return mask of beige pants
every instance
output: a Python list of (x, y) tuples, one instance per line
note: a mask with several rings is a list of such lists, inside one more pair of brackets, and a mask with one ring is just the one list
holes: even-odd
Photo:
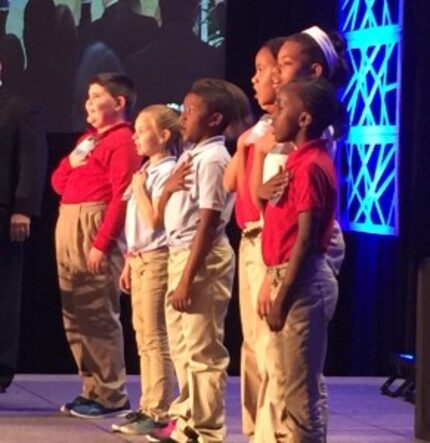
[(173, 397), (174, 376), (172, 363), (170, 359), (165, 319), (165, 298), (167, 290), (167, 279), (168, 249), (166, 248), (139, 254), (129, 259), (131, 270), (131, 284), (132, 318), (140, 361), (141, 394), (140, 403), (140, 409), (152, 418), (158, 420), (165, 417)]
[(93, 240), (102, 221), (106, 205), (102, 203), (77, 204), (61, 205), (56, 228), (56, 252), (59, 283), (61, 293), (63, 320), (66, 336), (83, 382), (81, 396), (95, 400), (110, 408), (123, 406), (128, 401), (125, 387), (126, 377), (124, 359), (122, 326), (120, 322), (120, 310), (118, 280), (123, 261), (119, 249), (115, 246), (107, 257), (107, 269), (101, 274), (94, 275), (88, 272), (86, 262)]
[[(224, 322), (231, 296), (234, 272), (234, 253), (228, 241), (222, 241), (214, 246), (202, 265), (191, 286), (192, 296), (191, 312), (183, 313), (177, 311), (172, 307), (168, 295), (166, 302), (166, 317), (170, 349), (178, 380), (179, 395), (170, 408), (169, 414), (177, 419), (177, 429), (171, 437), (182, 443), (188, 441), (183, 431), (187, 425), (198, 432), (200, 443), (223, 443), (226, 437), (224, 393), (227, 375), (226, 370), (229, 363), (229, 354), (223, 343), (224, 337)], [(191, 251), (182, 249), (171, 249), (169, 260), (169, 292), (173, 291), (177, 286)]]
[[(267, 328), (265, 333), (266, 351), (264, 358), (267, 364), (260, 391), (254, 442), (262, 443), (326, 443), (328, 411), (327, 402), (327, 394), (323, 373), (327, 342), (327, 326), (334, 313), (337, 300), (337, 281), (324, 256), (315, 256), (308, 259), (305, 265), (305, 269), (289, 296), (287, 306), (288, 314), (283, 330), (278, 333), (273, 333)], [(281, 283), (285, 276), (287, 264), (268, 268), (273, 299), (277, 296)]]
[(248, 224), (243, 231), (239, 249), (239, 294), (240, 314), (243, 338), (241, 350), (241, 390), (242, 424), (243, 433), (251, 438), (254, 433), (258, 396), (261, 384), (262, 360), (256, 357), (266, 350), (258, 345), (261, 331), (266, 325), (259, 317), (257, 313), (257, 299), (266, 271), (266, 267), (263, 261), (261, 247), (261, 233), (260, 222)]

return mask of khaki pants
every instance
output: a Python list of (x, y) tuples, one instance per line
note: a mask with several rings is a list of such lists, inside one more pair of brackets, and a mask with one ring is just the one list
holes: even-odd
[[(255, 435), (254, 440), (259, 443), (326, 443), (328, 410), (327, 405), (327, 393), (323, 375), (327, 341), (327, 326), (334, 313), (337, 300), (337, 282), (324, 256), (313, 256), (307, 260), (304, 271), (289, 296), (287, 306), (288, 314), (283, 330), (275, 334), (266, 328), (267, 351), (264, 358), (267, 363), (260, 392)], [(287, 264), (268, 268), (273, 299), (277, 295), (281, 282), (285, 276)]]
[(141, 388), (140, 409), (156, 421), (165, 417), (173, 397), (174, 374), (169, 352), (165, 318), (165, 300), (167, 289), (168, 248), (164, 248), (140, 254), (129, 259), (131, 270), (131, 283), (132, 321), (135, 332), (138, 351), (140, 358), (140, 370)]
[[(166, 302), (166, 317), (170, 349), (178, 380), (179, 395), (170, 408), (169, 414), (177, 419), (177, 429), (171, 437), (182, 443), (188, 441), (183, 431), (187, 425), (200, 434), (199, 443), (223, 443), (226, 437), (224, 393), (227, 375), (226, 370), (229, 363), (229, 354), (223, 343), (224, 337), (224, 322), (231, 296), (234, 272), (234, 253), (228, 241), (223, 241), (213, 246), (191, 285), (192, 297), (190, 312), (184, 313), (176, 311), (172, 306), (168, 295)], [(169, 292), (173, 291), (177, 286), (188, 259), (190, 251), (182, 249), (171, 249), (169, 260)]]
[(241, 349), (241, 391), (242, 425), (243, 433), (251, 438), (254, 432), (257, 408), (258, 395), (261, 383), (261, 374), (264, 369), (261, 366), (262, 361), (255, 356), (264, 354), (265, 349), (260, 346), (258, 341), (265, 324), (259, 317), (257, 313), (257, 301), (259, 293), (266, 271), (266, 267), (263, 261), (261, 246), (261, 228), (259, 223), (249, 223), (243, 231), (239, 249), (239, 302), (243, 341)]
[(88, 272), (86, 262), (93, 240), (102, 221), (106, 205), (101, 203), (61, 205), (56, 228), (56, 250), (59, 284), (61, 292), (63, 320), (66, 336), (83, 382), (81, 396), (97, 401), (110, 408), (123, 406), (128, 401), (125, 387), (126, 377), (124, 359), (122, 327), (120, 321), (120, 310), (118, 280), (123, 261), (120, 250), (115, 246), (107, 256), (107, 269), (101, 274), (94, 275)]

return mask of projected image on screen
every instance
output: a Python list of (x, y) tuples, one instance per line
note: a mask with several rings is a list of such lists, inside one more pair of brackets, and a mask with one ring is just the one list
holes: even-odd
[(0, 57), (3, 63), (3, 82), (5, 86), (19, 92), (41, 107), (48, 132), (78, 132), (85, 129), (84, 103), (89, 79), (99, 72), (114, 71), (127, 72), (135, 82), (138, 92), (137, 110), (152, 103), (181, 102), (184, 94), (195, 79), (203, 77), (224, 77), (225, 0), (4, 0), (0, 0)]

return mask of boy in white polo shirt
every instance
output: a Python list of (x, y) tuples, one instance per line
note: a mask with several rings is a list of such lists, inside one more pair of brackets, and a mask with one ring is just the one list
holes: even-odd
[(168, 293), (166, 301), (166, 318), (171, 356), (174, 363), (179, 385), (179, 395), (170, 408), (169, 414), (172, 419), (166, 427), (151, 434), (148, 440), (160, 442), (185, 442), (213, 443), (224, 442), (226, 438), (224, 392), (229, 355), (223, 343), (224, 335), (224, 322), (231, 296), (234, 271), (234, 253), (226, 236), (225, 227), (230, 218), (233, 206), (233, 195), (225, 192), (223, 186), (223, 173), (230, 159), (222, 134), (232, 119), (233, 99), (222, 80), (203, 79), (195, 82), (185, 98), (181, 123), (183, 139), (191, 145), (180, 157), (175, 171), (166, 183), (159, 206), (165, 206), (164, 219), (169, 244)]

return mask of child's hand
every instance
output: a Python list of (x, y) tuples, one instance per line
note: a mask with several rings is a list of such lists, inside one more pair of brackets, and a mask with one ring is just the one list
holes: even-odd
[(106, 269), (107, 265), (106, 257), (104, 253), (98, 249), (92, 247), (89, 252), (87, 260), (87, 266), (90, 273), (95, 274), (99, 274), (103, 273)]
[(192, 301), (188, 285), (179, 284), (177, 288), (173, 292), (169, 294), (172, 304), (175, 310), (182, 312), (187, 312), (191, 305)]
[(266, 317), (266, 321), (271, 331), (278, 332), (282, 330), (285, 324), (286, 319), (287, 315), (287, 311), (286, 311), (283, 297), (278, 296), (273, 303), (272, 308)]
[(86, 157), (82, 155), (82, 154), (78, 152), (72, 151), (70, 155), (69, 156), (69, 162), (72, 168), (76, 168), (82, 166), (83, 166), (88, 163), (87, 162)]
[(280, 198), (283, 193), (288, 185), (289, 181), (289, 175), (287, 171), (283, 171), (281, 165), (277, 174), (276, 174), (267, 181), (261, 184), (258, 190), (258, 197), (263, 200), (268, 200)]
[(119, 281), (119, 287), (122, 292), (129, 294), (131, 293), (131, 274), (130, 267), (126, 262), (120, 276)]
[(271, 277), (267, 272), (261, 287), (259, 293), (257, 301), (257, 312), (261, 319), (266, 318), (269, 313), (272, 307), (271, 296), (270, 298), (271, 292)]
[(172, 194), (180, 190), (187, 190), (189, 187), (191, 181), (186, 178), (191, 174), (192, 162), (190, 158), (180, 164), (172, 173), (166, 182), (164, 190), (170, 194)]
[(136, 193), (143, 189), (146, 183), (147, 177), (147, 173), (144, 169), (140, 171), (133, 174), (133, 175), (131, 184), (133, 192)]

